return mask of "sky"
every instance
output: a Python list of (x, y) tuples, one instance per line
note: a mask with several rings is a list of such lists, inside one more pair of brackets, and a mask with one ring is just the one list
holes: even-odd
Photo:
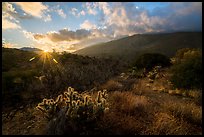
[(44, 50), (52, 51), (54, 49), (59, 52), (65, 51), (72, 52), (98, 43), (105, 42), (136, 34), (157, 33), (162, 33), (184, 31), (202, 31), (202, 2), (2, 2), (2, 46), (10, 48), (35, 47)]

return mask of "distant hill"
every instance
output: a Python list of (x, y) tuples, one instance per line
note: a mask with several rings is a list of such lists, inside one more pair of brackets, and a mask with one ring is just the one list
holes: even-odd
[(37, 56), (37, 53), (36, 53), (32, 51), (26, 51), (18, 49), (12, 48), (3, 48), (2, 46), (2, 70), (3, 72), (6, 71), (20, 69), (24, 70), (27, 69), (31, 69), (31, 66), (36, 64), (34, 62), (33, 60), (33, 62), (29, 62), (29, 58), (30, 59)]
[(92, 56), (99, 57), (110, 57), (123, 59), (126, 61), (130, 61), (130, 62), (139, 55), (144, 53), (151, 52), (151, 53), (155, 52), (164, 54), (170, 57), (175, 55), (175, 52), (179, 49), (188, 47), (191, 48), (202, 48), (202, 32), (179, 32), (175, 33), (155, 34), (138, 34), (109, 42), (95, 45), (76, 51), (75, 54)]
[(28, 47), (22, 47), (24, 48), (20, 48), (20, 50), (29, 51), (36, 51), (34, 52), (43, 51), (41, 49)]

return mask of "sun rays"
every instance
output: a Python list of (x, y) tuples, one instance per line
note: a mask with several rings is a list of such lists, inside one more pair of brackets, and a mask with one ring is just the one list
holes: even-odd
[(42, 51), (45, 53), (50, 52), (46, 49)]
[[(55, 67), (57, 66), (53, 64), (58, 64), (59, 63), (55, 57), (54, 59), (54, 55), (53, 57), (52, 53), (48, 52), (48, 50), (44, 50), (41, 52), (36, 56), (29, 59), (29, 62), (33, 61), (38, 58), (37, 64), (38, 62), (41, 63), (42, 63), (42, 70), (46, 69), (47, 67), (52, 67), (50, 68)], [(46, 65), (46, 68), (45, 67)]]

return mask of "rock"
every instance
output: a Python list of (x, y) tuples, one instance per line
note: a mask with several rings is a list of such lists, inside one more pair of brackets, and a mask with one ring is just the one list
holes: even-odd
[(154, 81), (155, 80), (149, 79), (149, 83), (153, 83)]
[(169, 94), (173, 94), (174, 90), (169, 90), (168, 92)]
[(125, 73), (121, 73), (120, 76), (121, 78), (125, 77)]
[(160, 75), (158, 74), (156, 74), (155, 79), (161, 78), (160, 77)]
[(25, 106), (20, 106), (20, 109), (23, 109), (24, 107)]
[(10, 116), (14, 115), (15, 112), (13, 110), (11, 113), (10, 111)]
[(27, 129), (29, 129), (33, 126), (28, 126)]
[(157, 91), (158, 89), (157, 88), (153, 88), (153, 91)]
[(160, 90), (161, 91), (165, 90), (165, 87), (160, 87), (159, 91)]
[(146, 87), (150, 87), (150, 84), (148, 83), (147, 82)]

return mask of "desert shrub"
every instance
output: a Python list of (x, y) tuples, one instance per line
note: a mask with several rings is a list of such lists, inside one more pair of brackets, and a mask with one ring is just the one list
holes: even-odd
[(139, 69), (136, 67), (132, 67), (132, 69), (129, 69), (130, 75), (130, 77), (137, 78), (141, 78), (145, 77), (146, 73), (146, 69), (145, 68), (143, 69)]
[(171, 114), (177, 118), (181, 120), (184, 120), (188, 122), (189, 123), (190, 123), (200, 126), (202, 125), (202, 108), (201, 106), (197, 106), (195, 103), (191, 103), (177, 102), (178, 103), (172, 102), (168, 102), (164, 103), (164, 108), (168, 110), (166, 111)]
[(138, 57), (135, 62), (134, 65), (136, 67), (139, 69), (146, 68), (147, 70), (151, 70), (154, 66), (158, 65), (159, 66), (165, 67), (170, 65), (170, 60), (167, 56), (157, 53), (148, 53), (144, 54)]
[(192, 48), (181, 48), (183, 49), (179, 49), (176, 53), (175, 57), (173, 57), (173, 61), (174, 59), (173, 63), (175, 64), (179, 64), (188, 59), (194, 57), (198, 57), (202, 56), (202, 53), (200, 49)]
[(107, 89), (109, 91), (111, 91), (122, 90), (123, 86), (121, 83), (115, 80), (109, 80), (108, 82), (103, 85), (102, 84), (102, 88)]
[(129, 115), (133, 115), (140, 116), (144, 117), (146, 112), (146, 107), (150, 106), (149, 105), (148, 98), (144, 96), (138, 96), (131, 92), (121, 92), (117, 91), (112, 93), (111, 98), (112, 102), (114, 102), (114, 107), (118, 112)]
[[(89, 90), (102, 84), (103, 84), (110, 78), (121, 73), (124, 68), (123, 62), (111, 59), (93, 58), (95, 57), (82, 56), (74, 54), (70, 54), (65, 52), (61, 54), (55, 53), (47, 53), (45, 58), (44, 54), (37, 54), (30, 52), (12, 49), (8, 48), (9, 49), (3, 49), (2, 57), (3, 65), (2, 63), (3, 71), (2, 81), (3, 91), (3, 95), (8, 95), (7, 97), (3, 96), (5, 104), (9, 104), (9, 100), (13, 101), (14, 97), (10, 97), (15, 93), (18, 95), (22, 94), (26, 92), (27, 96), (22, 98), (26, 98), (33, 102), (38, 102), (44, 97), (48, 98), (52, 98), (58, 95), (58, 91), (64, 91), (68, 85), (72, 85), (72, 87), (79, 91)], [(21, 102), (26, 100), (20, 98), (18, 103), (23, 103)], [(29, 70), (34, 70), (36, 73), (31, 74)], [(28, 60), (34, 57), (37, 58), (32, 61)], [(41, 76), (45, 77), (41, 80), (36, 77), (41, 77)], [(52, 58), (54, 58), (59, 63), (55, 63)], [(10, 99), (6, 98), (9, 97)]]
[(55, 91), (63, 90), (66, 88), (66, 84), (70, 85), (77, 90), (81, 91), (89, 89), (91, 89), (103, 83), (111, 77), (120, 73), (124, 68), (122, 64), (115, 60), (107, 59), (99, 59), (88, 57), (81, 56), (73, 54), (63, 53), (62, 55), (58, 55), (59, 61), (60, 62), (57, 67), (57, 65), (53, 65), (53, 67), (48, 69), (43, 72), (43, 76), (44, 74), (46, 79), (43, 83), (47, 90), (48, 91), (49, 91), (53, 96)]
[[(182, 54), (184, 55), (178, 58), (176, 63), (171, 67), (172, 76), (170, 80), (172, 80), (171, 81), (175, 88), (194, 89), (192, 88), (198, 89), (202, 88), (202, 56), (201, 51), (199, 51), (189, 50)], [(178, 56), (177, 54), (181, 52), (179, 50), (178, 53), (175, 55)]]
[(16, 88), (14, 87), (16, 87), (20, 88), (15, 90), (21, 90), (26, 87), (26, 83), (27, 84), (35, 77), (33, 76), (37, 74), (36, 70), (25, 70), (23, 71), (19, 70), (15, 70), (17, 71), (13, 71), (3, 72), (2, 78), (2, 82), (3, 90), (6, 91), (12, 91)]
[[(3, 105), (4, 103), (3, 107), (11, 106), (16, 107), (17, 104), (23, 101), (21, 95), (22, 91), (23, 91), (28, 88), (28, 86), (33, 79), (34, 79), (34, 75), (36, 75), (36, 70), (23, 70), (25, 71), (15, 70), (17, 71), (13, 71), (3, 72), (2, 75), (2, 87)], [(32, 94), (34, 93), (29, 93)]]
[[(86, 94), (79, 94), (76, 90), (75, 92), (73, 88), (69, 87), (67, 92), (65, 92), (57, 97), (56, 100), (50, 99), (43, 99), (43, 102), (39, 103), (37, 107), (37, 109), (38, 109), (43, 112), (44, 116), (49, 120), (51, 120), (48, 127), (48, 133), (51, 134), (64, 134), (67, 129), (71, 134), (75, 134), (77, 132), (81, 132), (77, 134), (79, 134), (84, 131), (81, 131), (82, 129), (87, 127), (87, 125), (91, 125), (95, 123), (104, 113), (104, 112), (108, 110), (108, 104), (106, 100), (107, 96), (106, 91), (107, 90), (99, 91), (97, 97), (94, 99), (90, 96)], [(61, 130), (60, 127), (64, 127)], [(60, 129), (59, 133), (57, 130), (59, 130)], [(55, 122), (58, 121), (60, 122)], [(67, 127), (70, 126), (69, 128)]]
[(152, 70), (148, 72), (147, 77), (152, 80), (154, 80), (159, 77), (159, 73), (161, 69), (161, 66), (155, 66)]
[(185, 135), (190, 134), (189, 131), (187, 123), (186, 123), (182, 121), (177, 120), (175, 117), (169, 114), (161, 112), (159, 112), (155, 114), (153, 122), (150, 128), (149, 128), (147, 133), (153, 135)]

